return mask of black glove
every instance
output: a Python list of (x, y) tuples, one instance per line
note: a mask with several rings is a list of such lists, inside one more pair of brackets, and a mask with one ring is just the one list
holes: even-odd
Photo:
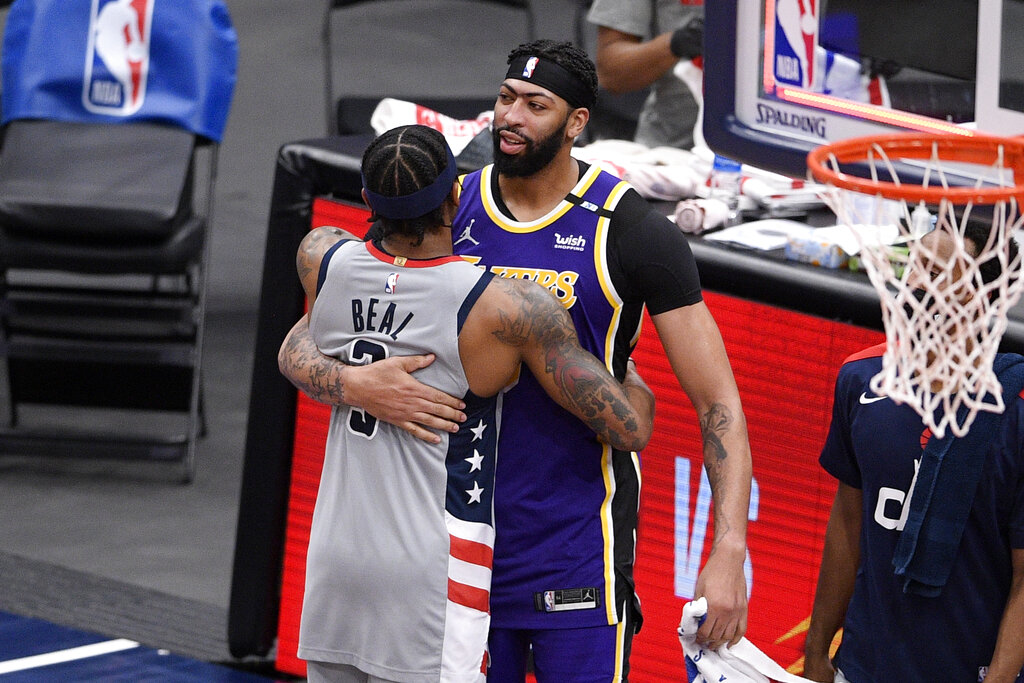
[(692, 59), (703, 54), (704, 22), (703, 16), (698, 15), (692, 18), (683, 26), (674, 31), (671, 38), (670, 47), (672, 54), (681, 59)]

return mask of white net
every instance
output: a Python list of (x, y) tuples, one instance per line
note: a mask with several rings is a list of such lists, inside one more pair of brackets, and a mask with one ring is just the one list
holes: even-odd
[[(872, 181), (851, 190), (819, 177), (826, 184), (825, 199), (841, 223), (858, 235), (861, 246), (859, 258), (880, 298), (886, 339), (881, 372), (871, 380), (872, 391), (913, 407), (936, 436), (941, 438), (948, 427), (956, 437), (966, 434), (979, 411), (1002, 412), (1004, 408), (1000, 383), (991, 368), (1006, 326), (1008, 311), (1019, 300), (1024, 282), (1020, 276), (1021, 256), (1010, 244), (1023, 221), (1016, 197), (983, 204), (976, 199), (986, 199), (984, 190), (965, 201), (954, 192), (934, 193), (929, 198), (907, 199), (908, 187), (945, 189), (961, 186), (963, 177), (974, 178), (974, 188), (1014, 187), (1015, 180), (1000, 151), (993, 164), (973, 169), (960, 158), (946, 159), (942, 147), (937, 144), (913, 161), (895, 157), (881, 146), (869, 146), (858, 162), (870, 170)], [(843, 164), (834, 155), (823, 157), (822, 162), (839, 175)]]

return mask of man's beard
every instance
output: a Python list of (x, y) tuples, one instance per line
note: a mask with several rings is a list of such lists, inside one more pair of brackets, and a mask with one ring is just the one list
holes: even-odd
[(519, 134), (525, 144), (524, 152), (519, 156), (508, 155), (500, 149), (501, 135), (502, 131), (514, 132), (510, 127), (494, 128), (492, 132), (494, 152), (494, 168), (501, 175), (518, 178), (531, 176), (543, 169), (556, 157), (562, 146), (568, 122), (568, 116), (564, 124), (548, 136), (537, 141)]

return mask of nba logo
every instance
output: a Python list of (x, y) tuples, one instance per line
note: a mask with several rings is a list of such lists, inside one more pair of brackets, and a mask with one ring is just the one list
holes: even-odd
[(386, 279), (385, 289), (385, 293), (391, 294), (395, 293), (397, 282), (399, 275), (398, 273), (390, 273)]
[(555, 611), (555, 596), (553, 591), (544, 591), (543, 597), (544, 601), (545, 611), (550, 612)]
[(150, 60), (150, 40), (153, 6), (157, 0), (92, 0), (82, 97), (84, 107), (90, 112), (115, 116), (128, 116), (138, 111), (144, 101)]
[(522, 75), (525, 78), (531, 78), (538, 62), (539, 61), (537, 57), (530, 57), (527, 62), (524, 68)]
[(774, 71), (775, 80), (779, 83), (805, 89), (811, 89), (815, 80), (814, 70), (818, 40), (818, 22), (815, 0), (778, 0), (776, 5)]

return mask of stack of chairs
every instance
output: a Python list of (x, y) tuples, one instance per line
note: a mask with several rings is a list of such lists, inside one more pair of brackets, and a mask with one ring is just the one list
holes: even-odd
[(179, 462), (181, 482), (194, 478), (196, 443), (203, 430), (201, 363), (217, 151), (225, 129), (236, 77), (237, 39), (223, 0), (15, 0), (9, 10), (3, 38), (2, 143), (0, 147), (0, 356), (7, 421), (0, 430), (0, 455), (147, 460)]

